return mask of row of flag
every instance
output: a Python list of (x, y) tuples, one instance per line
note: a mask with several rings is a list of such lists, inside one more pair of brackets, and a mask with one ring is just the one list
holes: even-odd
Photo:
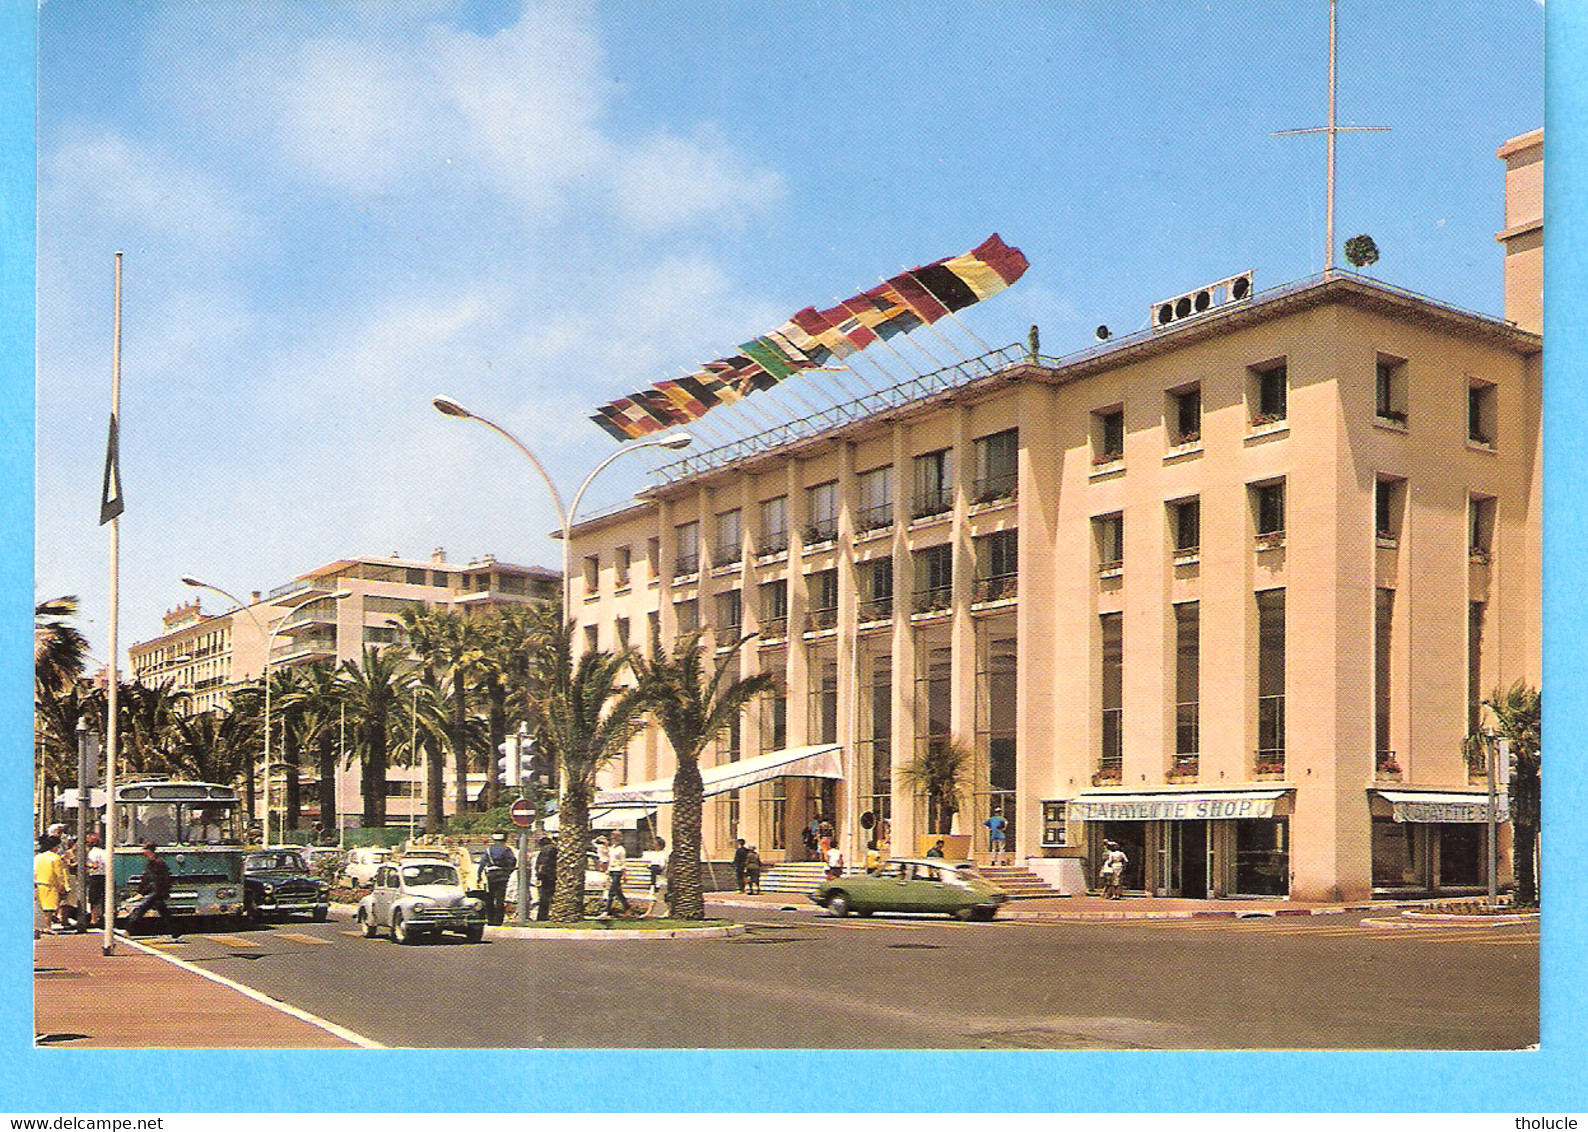
[(970, 252), (906, 271), (825, 311), (806, 307), (772, 332), (740, 345), (736, 354), (707, 363), (691, 375), (663, 381), (602, 406), (590, 419), (620, 442), (697, 420), (718, 404), (731, 404), (756, 391), (770, 388), (796, 372), (826, 368), (880, 340), (903, 334), (1001, 292), (1021, 277), (1029, 266), (1026, 257), (995, 234)]

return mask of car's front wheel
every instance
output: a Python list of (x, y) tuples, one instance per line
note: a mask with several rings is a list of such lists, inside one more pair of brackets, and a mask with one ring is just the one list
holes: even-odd
[(852, 906), (847, 893), (841, 891), (830, 894), (826, 908), (834, 915), (841, 918), (849, 914)]
[(313, 921), (322, 923), (328, 921), (329, 911), (329, 906), (317, 906), (314, 910), (312, 916)]
[(998, 910), (994, 907), (978, 907), (972, 911), (970, 918), (975, 921), (982, 922), (992, 921), (995, 917)]
[(471, 925), (465, 931), (465, 938), (468, 943), (480, 943), (484, 937), (484, 925)]
[(367, 914), (362, 908), (358, 914), (362, 926), (363, 934), (366, 938), (375, 938), (378, 933), (378, 927), (375, 921), (372, 913)]
[(408, 926), (401, 912), (393, 912), (392, 927), (392, 935), (395, 942), (402, 945), (414, 943), (417, 935)]

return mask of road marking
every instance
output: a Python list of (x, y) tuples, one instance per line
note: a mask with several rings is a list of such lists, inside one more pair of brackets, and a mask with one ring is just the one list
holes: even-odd
[(228, 947), (258, 948), (262, 946), (258, 941), (233, 935), (204, 935), (200, 938)]
[(365, 933), (361, 930), (341, 930), (339, 934), (352, 937), (362, 937)]
[[(318, 937), (301, 933), (279, 931), (274, 934), (280, 938), (296, 942), (315, 945), (329, 945), (331, 941)], [(347, 934), (358, 934), (356, 933), (343, 933)]]

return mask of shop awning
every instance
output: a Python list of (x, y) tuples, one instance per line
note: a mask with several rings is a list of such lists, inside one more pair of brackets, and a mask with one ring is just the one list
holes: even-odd
[(1242, 818), (1269, 818), (1274, 816), (1276, 801), (1288, 793), (1288, 789), (1242, 789), (1214, 791), (1109, 792), (1105, 791), (1086, 792), (1069, 802), (1069, 816), (1072, 820), (1094, 821), (1224, 820)]
[[(626, 829), (635, 829), (639, 821), (653, 817), (656, 811), (656, 807), (636, 807), (619, 809), (608, 808), (593, 810), (589, 828), (603, 830)], [(560, 827), (559, 815), (554, 814), (544, 822), (544, 828), (547, 833), (556, 833)]]
[[(1486, 792), (1375, 790), (1380, 797), (1391, 804), (1393, 820), (1397, 822), (1426, 823), (1486, 823), (1488, 819), (1488, 796)], [(1498, 795), (1496, 821), (1509, 821), (1508, 797), (1503, 793)]]
[[(797, 748), (790, 748), (708, 769), (702, 771), (704, 796), (708, 797), (751, 786), (782, 777), (797, 777), (841, 780), (843, 776), (840, 756), (841, 744), (824, 744)], [(597, 792), (595, 805), (624, 807), (669, 804), (673, 802), (673, 778), (668, 778), (623, 786)]]

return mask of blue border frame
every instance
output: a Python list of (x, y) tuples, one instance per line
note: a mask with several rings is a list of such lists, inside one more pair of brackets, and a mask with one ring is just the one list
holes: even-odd
[[(1581, 463), (1572, 443), (1588, 413), (1588, 382), (1572, 363), (1588, 349), (1588, 321), (1579, 317), (1585, 274), (1582, 206), (1588, 137), (1582, 119), (1588, 78), (1565, 63), (1584, 56), (1588, 7), (1558, 0), (1547, 8), (1548, 235), (1544, 436), (1546, 445), (1545, 670), (1551, 743), (1546, 801), (1548, 911), (1543, 956), (1542, 1050), (1518, 1054), (925, 1053), (861, 1052), (625, 1052), (624, 1090), (613, 1094), (603, 1054), (583, 1051), (202, 1052), (37, 1050), (31, 1046), (31, 942), (22, 916), (4, 921), (0, 992), (11, 1008), (3, 1025), (0, 1109), (12, 1111), (263, 1111), (307, 1108), (536, 1111), (963, 1111), (979, 1105), (1001, 1111), (1583, 1111), (1585, 987), (1579, 959), (1588, 952), (1582, 907), (1584, 789), (1577, 774), (1586, 677), (1579, 642), (1588, 614), (1574, 600), (1585, 541)], [(31, 848), (28, 840), (31, 708), (24, 636), (32, 578), (33, 416), (35, 3), (31, 0), (0, 0), (0, 377), (0, 485), (12, 502), (0, 520), (6, 551), (0, 555), (0, 719), (12, 774), (0, 804), (13, 910)], [(396, 1072), (405, 1083), (399, 1102), (382, 1083)]]

